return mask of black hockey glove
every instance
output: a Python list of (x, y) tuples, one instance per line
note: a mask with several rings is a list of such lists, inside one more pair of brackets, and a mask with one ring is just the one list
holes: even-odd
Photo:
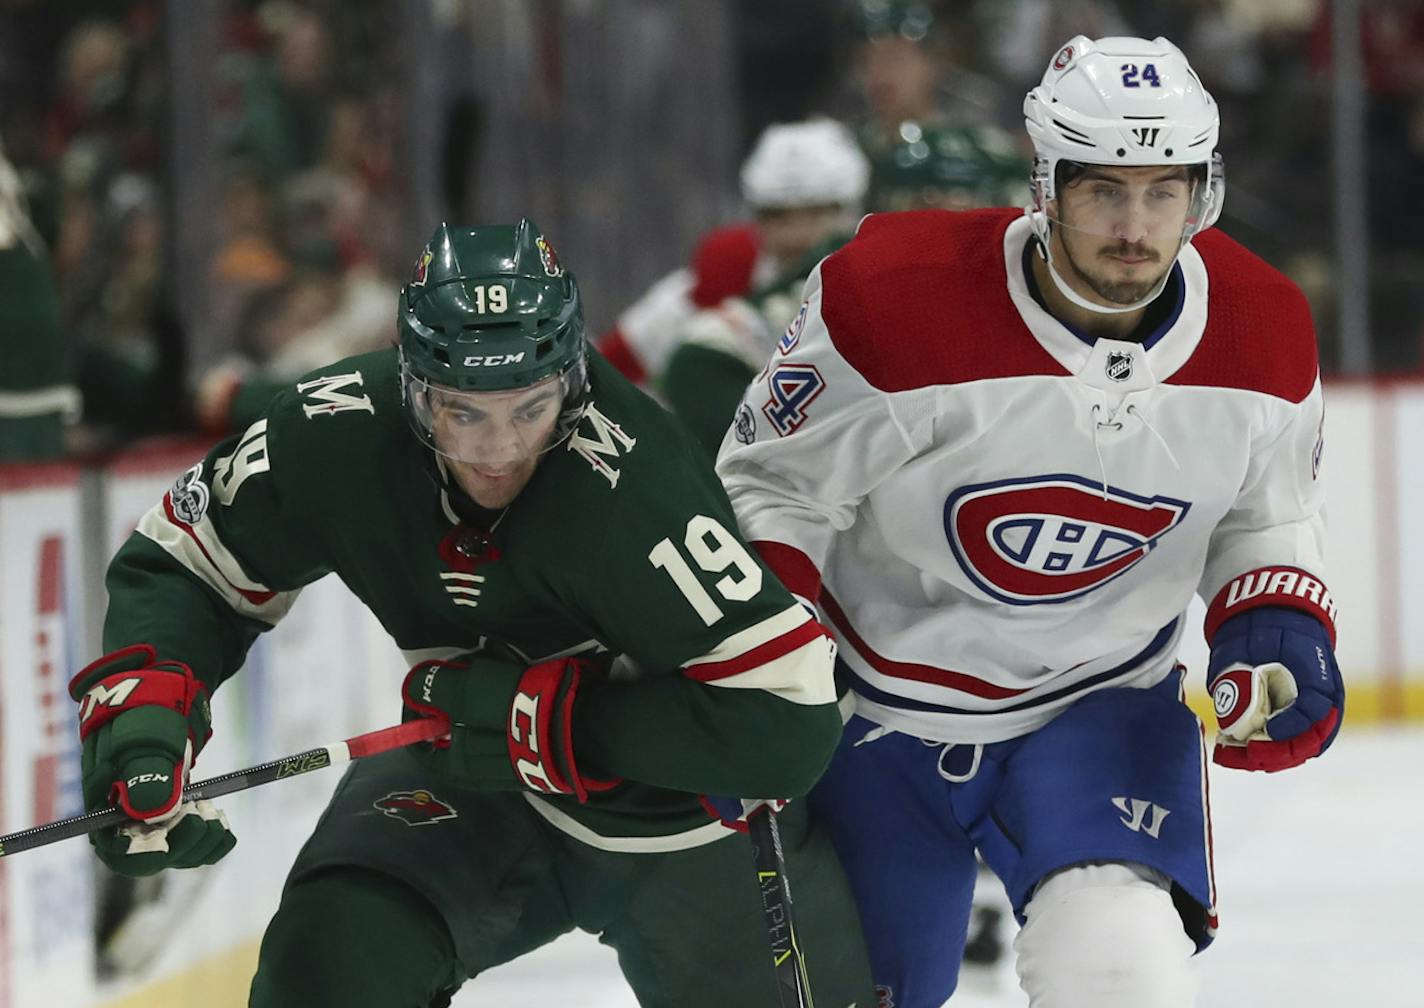
[(583, 803), (591, 792), (607, 790), (622, 782), (618, 779), (600, 780), (581, 772), (574, 754), (572, 720), (580, 682), (593, 666), (578, 657), (553, 659), (528, 667), (509, 659), (473, 653), (450, 661), (432, 660), (412, 667), (402, 687), (406, 721), (418, 717), (438, 718), (450, 726), (449, 736), (434, 743), (412, 746), (410, 751), (433, 772), (479, 789), (507, 789), (514, 785), (546, 793), (572, 795)]

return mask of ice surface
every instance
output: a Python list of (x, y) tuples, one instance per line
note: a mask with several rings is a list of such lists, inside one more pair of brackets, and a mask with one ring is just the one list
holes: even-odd
[[(1419, 851), (1424, 833), (1424, 727), (1345, 731), (1325, 757), (1283, 774), (1263, 775), (1213, 768), (1211, 780), (1221, 932), (1215, 944), (1196, 961), (1203, 977), (1202, 1005), (1250, 1004), (1251, 1008), (1424, 1005), (1424, 922), (1424, 868)], [(613, 953), (588, 935), (574, 934), (470, 982), (453, 1003), (458, 1008), (483, 1004), (635, 1008), (636, 1002), (622, 984)], [(994, 971), (966, 976), (951, 1003), (955, 1008), (1025, 1008), (1010, 962)]]

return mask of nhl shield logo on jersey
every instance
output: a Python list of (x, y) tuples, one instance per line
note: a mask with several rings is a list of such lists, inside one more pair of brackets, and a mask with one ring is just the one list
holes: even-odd
[(1130, 353), (1122, 352), (1110, 352), (1107, 356), (1105, 367), (1105, 371), (1108, 378), (1116, 382), (1125, 382), (1131, 377), (1133, 370), (1133, 358)]
[(944, 505), (944, 526), (951, 549), (962, 570), (978, 588), (993, 599), (1019, 605), (1065, 602), (1095, 590), (1136, 567), (1189, 512), (1190, 503), (1164, 497), (1147, 498), (1071, 475), (1061, 474), (972, 485), (953, 491)]
[(374, 802), (373, 806), (388, 816), (399, 819), (411, 826), (425, 825), (458, 817), (458, 813), (452, 806), (436, 797), (429, 790), (418, 790), (393, 792)]

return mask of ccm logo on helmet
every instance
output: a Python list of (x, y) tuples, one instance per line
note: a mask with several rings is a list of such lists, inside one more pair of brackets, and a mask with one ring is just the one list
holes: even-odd
[(961, 568), (977, 587), (995, 599), (1017, 605), (1056, 603), (1079, 597), (1124, 574), (1144, 558), (1164, 535), (1180, 524), (1190, 508), (1190, 503), (1163, 497), (1146, 498), (1064, 473), (973, 485), (955, 490), (945, 501), (943, 520), (949, 544)]
[(464, 367), (496, 366), (521, 362), (526, 354), (522, 351), (516, 354), (504, 354), (483, 356), (477, 355), (464, 357)]

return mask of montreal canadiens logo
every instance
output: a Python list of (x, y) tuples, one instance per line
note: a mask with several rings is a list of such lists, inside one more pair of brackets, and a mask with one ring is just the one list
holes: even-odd
[(1182, 522), (1191, 504), (1166, 497), (1145, 498), (1110, 486), (1105, 492), (1101, 485), (1073, 475), (1060, 474), (966, 486), (951, 493), (944, 507), (944, 527), (952, 550), (963, 571), (986, 595), (1011, 604), (1026, 605), (1069, 601), (1092, 591), (1127, 572), (1149, 554), (1161, 538)]

